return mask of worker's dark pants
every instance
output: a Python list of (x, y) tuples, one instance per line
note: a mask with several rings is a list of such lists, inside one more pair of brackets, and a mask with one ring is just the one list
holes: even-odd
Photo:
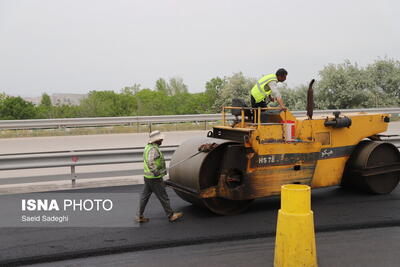
[[(258, 107), (262, 108), (266, 108), (267, 107), (267, 103), (265, 98), (262, 102), (256, 103), (256, 101), (252, 95), (251, 96), (251, 104), (252, 108), (258, 108)], [(258, 112), (257, 110), (253, 110), (253, 118), (258, 118)]]
[(154, 192), (157, 197), (162, 205), (167, 216), (170, 217), (173, 213), (173, 211), (170, 206), (170, 201), (169, 199), (166, 191), (164, 182), (162, 178), (144, 178), (144, 188), (142, 192), (140, 201), (140, 205), (137, 216), (142, 216), (143, 214), (148, 201), (152, 193)]
[(267, 107), (267, 103), (265, 98), (263, 101), (262, 101), (258, 103), (256, 103), (256, 101), (252, 95), (251, 96), (251, 104), (252, 108), (258, 108), (258, 107), (262, 108), (266, 108)]

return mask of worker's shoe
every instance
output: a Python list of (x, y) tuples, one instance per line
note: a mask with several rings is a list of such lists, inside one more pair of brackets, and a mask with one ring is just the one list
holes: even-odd
[(169, 221), (172, 222), (173, 222), (177, 220), (182, 217), (183, 217), (183, 213), (181, 212), (177, 212), (173, 213), (169, 218)]
[(136, 222), (142, 223), (149, 222), (150, 219), (143, 216), (137, 216), (135, 219)]

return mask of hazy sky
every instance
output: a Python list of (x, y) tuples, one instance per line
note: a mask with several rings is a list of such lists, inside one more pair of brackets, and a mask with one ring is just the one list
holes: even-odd
[(246, 76), (257, 77), (275, 71), (280, 67), (285, 67), (289, 73), (287, 84), (293, 86), (308, 82), (328, 63), (341, 63), (346, 59), (364, 65), (386, 56), (400, 60), (400, 1), (302, 0), (261, 1), (255, 0), (238, 1), (146, 0), (111, 0), (107, 1), (93, 0), (0, 0), (0, 90), (12, 95), (33, 96), (43, 93), (86, 93), (90, 90), (118, 90), (123, 87), (139, 83), (144, 87), (152, 88), (159, 77), (168, 78), (179, 75), (189, 87), (190, 92), (203, 92), (205, 82), (216, 76), (227, 76), (241, 70)]

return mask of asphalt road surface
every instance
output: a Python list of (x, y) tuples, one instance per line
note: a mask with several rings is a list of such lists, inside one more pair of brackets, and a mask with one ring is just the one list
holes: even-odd
[[(280, 205), (279, 198), (275, 197), (255, 200), (247, 212), (232, 216), (218, 216), (193, 206), (178, 198), (173, 191), (168, 190), (173, 207), (184, 212), (185, 216), (183, 220), (175, 223), (168, 222), (158, 201), (152, 196), (145, 214), (151, 218), (150, 222), (139, 227), (127, 228), (0, 228), (0, 264), (40, 263), (58, 260), (69, 260), (77, 258), (73, 263), (86, 262), (88, 266), (97, 266), (96, 258), (80, 259), (87, 257), (129, 252), (134, 252), (138, 255), (147, 255), (147, 260), (143, 258), (143, 263), (150, 262), (151, 254), (161, 253), (158, 259), (162, 263), (162, 255), (168, 254), (166, 248), (180, 252), (171, 258), (171, 263), (179, 262), (179, 253), (189, 253), (188, 257), (192, 257), (199, 262), (202, 257), (208, 253), (203, 250), (209, 247), (217, 247), (208, 261), (225, 252), (236, 255), (231, 257), (242, 258), (242, 267), (247, 254), (251, 260), (255, 254), (248, 254), (253, 245), (260, 244), (254, 253), (262, 253), (264, 245), (269, 247), (265, 252), (266, 261), (270, 261), (273, 241), (275, 234), (277, 211)], [(398, 228), (400, 224), (400, 189), (398, 188), (390, 195), (371, 195), (343, 190), (337, 187), (313, 190), (312, 195), (312, 208), (314, 212), (315, 226), (318, 238), (322, 238), (321, 244), (323, 253), (318, 256), (323, 266), (391, 266), (391, 262), (397, 259), (400, 246), (398, 242)], [(124, 192), (137, 193), (141, 191), (142, 185), (115, 187), (76, 190), (82, 192)], [(349, 253), (358, 251), (353, 264), (346, 265), (336, 264), (341, 261), (351, 263), (351, 258), (343, 259), (332, 255), (341, 255), (341, 251)], [(254, 264), (249, 262), (248, 266), (258, 266), (264, 259), (254, 256)], [(382, 265), (381, 258), (390, 256), (389, 265)], [(135, 266), (143, 266), (142, 259), (137, 258)], [(354, 238), (346, 242), (346, 233), (350, 233)], [(5, 199), (9, 195), (2, 195), (0, 199), (0, 203)], [(340, 248), (339, 244), (346, 244), (348, 249)], [(130, 255), (125, 253), (123, 257), (129, 261)], [(375, 243), (383, 247), (374, 250)], [(356, 265), (367, 261), (371, 265)], [(376, 240), (370, 245), (367, 240)], [(361, 232), (353, 231), (359, 229), (365, 229)], [(165, 262), (159, 266), (169, 266)], [(231, 248), (223, 244), (232, 244)], [(109, 260), (113, 262), (113, 255)], [(328, 253), (331, 248), (332, 254)], [(354, 247), (351, 251), (352, 243)]]
[[(261, 238), (203, 244), (133, 252), (71, 260), (30, 265), (34, 267), (60, 267), (67, 266), (71, 267), (86, 266), (106, 267), (111, 266), (143, 266), (150, 267), (169, 266), (173, 267), (202, 266), (235, 267), (264, 266), (273, 266), (274, 258), (274, 247), (275, 237)], [(318, 265), (322, 267), (378, 267), (398, 266), (400, 261), (400, 253), (397, 253), (400, 241), (400, 227), (390, 227), (388, 228), (381, 228), (343, 231), (339, 232), (321, 232), (316, 235)]]

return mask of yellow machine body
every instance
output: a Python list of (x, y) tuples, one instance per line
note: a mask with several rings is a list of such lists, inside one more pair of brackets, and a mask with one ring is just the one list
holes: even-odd
[[(249, 125), (238, 123), (232, 126), (218, 126), (214, 129), (224, 129), (232, 131), (249, 131), (249, 139), (244, 146), (253, 148), (254, 152), (249, 154), (248, 167), (249, 179), (253, 193), (252, 198), (279, 194), (281, 185), (297, 183), (311, 185), (313, 188), (331, 186), (340, 184), (346, 162), (355, 146), (363, 139), (386, 131), (389, 124), (383, 120), (390, 114), (372, 114), (358, 113), (344, 114), (352, 120), (351, 127), (334, 128), (324, 126), (326, 120), (334, 119), (333, 115), (316, 117), (311, 120), (305, 117), (296, 119), (288, 110), (273, 117), (273, 121), (285, 121), (290, 120), (295, 121), (295, 142), (285, 142), (284, 123), (274, 125), (264, 124)], [(257, 162), (253, 165), (254, 157)], [(227, 197), (231, 197), (220, 192)]]
[[(344, 176), (345, 166), (354, 150), (361, 141), (366, 138), (374, 139), (378, 134), (387, 131), (390, 115), (378, 113), (354, 113), (316, 116), (311, 119), (307, 117), (295, 118), (289, 110), (282, 111), (272, 108), (259, 109), (253, 119), (246, 119), (245, 113), (248, 108), (224, 107), (222, 125), (213, 127), (213, 131), (209, 133), (208, 137), (200, 140), (190, 140), (183, 144), (181, 151), (177, 151), (172, 160), (171, 164), (188, 156), (189, 151), (200, 144), (214, 142), (218, 144), (218, 148), (210, 153), (197, 156), (187, 162), (185, 166), (170, 170), (170, 180), (168, 184), (184, 199), (193, 203), (202, 202), (209, 209), (220, 214), (228, 214), (239, 211), (234, 206), (245, 206), (244, 201), (258, 198), (280, 194), (281, 186), (287, 184), (304, 184), (315, 188), (340, 185)], [(390, 157), (393, 173), (398, 174), (400, 156), (390, 148), (384, 148), (394, 155)], [(241, 116), (237, 116), (233, 123), (227, 120), (226, 112), (233, 109), (240, 110)], [(288, 121), (295, 124), (294, 133), (289, 137), (286, 129)], [(261, 117), (262, 109), (270, 113), (264, 121)], [(371, 169), (366, 169), (362, 175), (368, 178), (371, 174)], [(375, 169), (375, 173), (383, 173), (382, 168)], [(391, 178), (395, 183), (397, 178)]]

